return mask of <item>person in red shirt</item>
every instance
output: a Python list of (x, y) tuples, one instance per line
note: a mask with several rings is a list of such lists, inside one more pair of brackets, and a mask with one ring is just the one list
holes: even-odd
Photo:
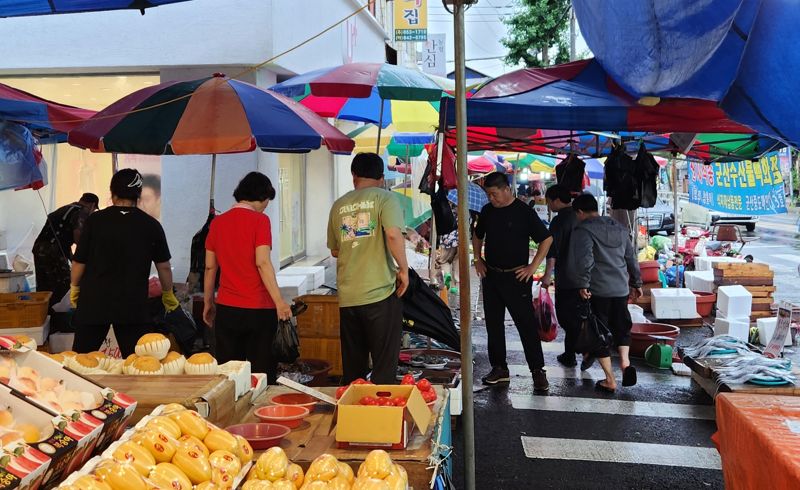
[[(251, 172), (240, 181), (233, 195), (237, 202), (231, 209), (213, 220), (206, 241), (206, 252), (204, 286), (204, 321), (215, 329), (217, 361), (222, 363), (232, 360), (250, 360), (252, 371), (266, 373), (273, 383), (276, 375), (276, 364), (272, 358), (272, 344), (277, 328), (278, 319), (291, 319), (291, 308), (281, 297), (270, 255), (272, 244), (271, 224), (268, 216), (263, 213), (269, 203), (275, 196), (275, 191), (268, 177), (258, 172)], [(220, 268), (221, 272), (218, 294), (215, 301), (214, 294), (215, 277)]]

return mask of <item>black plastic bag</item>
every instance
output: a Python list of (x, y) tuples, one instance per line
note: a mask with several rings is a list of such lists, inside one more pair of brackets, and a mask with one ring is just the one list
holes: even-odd
[(450, 202), (447, 196), (448, 192), (440, 185), (437, 191), (431, 198), (431, 202), (432, 212), (435, 219), (436, 232), (439, 236), (443, 236), (449, 234), (457, 228), (456, 218), (452, 210)]
[(583, 190), (585, 167), (585, 162), (579, 158), (575, 154), (571, 154), (555, 167), (558, 184), (566, 187), (570, 192), (580, 194)]
[(290, 320), (279, 320), (277, 330), (272, 344), (273, 362), (286, 363), (293, 363), (300, 357), (299, 346), (299, 340), (294, 322)]
[(607, 326), (591, 311), (591, 307), (588, 301), (583, 306), (580, 313), (581, 323), (580, 329), (575, 344), (575, 351), (581, 353), (587, 353), (591, 354), (610, 347), (612, 343), (612, 336)]
[(189, 355), (198, 351), (202, 346), (202, 334), (198, 329), (196, 324), (191, 315), (181, 307), (180, 307), (164, 315), (164, 325), (167, 331), (173, 334), (182, 352)]

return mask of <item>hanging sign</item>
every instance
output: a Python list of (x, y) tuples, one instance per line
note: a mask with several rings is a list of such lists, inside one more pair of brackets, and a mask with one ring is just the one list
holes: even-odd
[(410, 41), (415, 42), (427, 40), (427, 29), (428, 21), (427, 0), (394, 0), (394, 23), (395, 41)]
[(433, 34), (429, 35), (424, 47), (422, 55), (422, 71), (435, 76), (447, 77), (445, 51), (446, 34)]
[[(771, 339), (769, 339), (764, 355), (771, 358), (778, 358), (785, 344), (787, 337), (791, 332), (790, 327), (792, 312), (792, 308), (790, 303), (783, 301), (779, 305), (777, 323)], [(790, 339), (792, 345), (795, 339)], [(763, 344), (766, 340), (760, 339)]]
[(755, 161), (715, 162), (709, 165), (698, 162), (689, 162), (689, 201), (713, 210), (744, 215), (764, 215), (787, 213), (784, 192), (784, 183), (780, 168), (778, 152), (772, 152)]

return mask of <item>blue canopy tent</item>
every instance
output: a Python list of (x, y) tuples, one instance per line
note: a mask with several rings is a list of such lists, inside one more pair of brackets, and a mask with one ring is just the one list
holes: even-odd
[(795, 0), (705, 0), (642, 0), (634, 2), (627, 0), (572, 0), (586, 42), (608, 74), (628, 92), (637, 97), (699, 98), (717, 102), (730, 118), (760, 133), (773, 136), (795, 146), (800, 145), (800, 120), (796, 116), (795, 99), (800, 80), (800, 53), (796, 48), (799, 40), (800, 11)]
[(0, 0), (0, 17), (10, 17), (73, 13), (97, 11), (129, 9), (139, 10), (144, 14), (145, 9), (162, 5), (181, 2), (189, 0)]

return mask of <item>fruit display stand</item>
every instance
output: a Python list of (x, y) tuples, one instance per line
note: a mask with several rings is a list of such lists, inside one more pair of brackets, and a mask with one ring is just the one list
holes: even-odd
[[(414, 431), (408, 442), (406, 449), (389, 451), (393, 460), (404, 467), (408, 473), (410, 487), (416, 489), (429, 488), (430, 482), (434, 476), (431, 461), (439, 458), (442, 452), (446, 455), (451, 444), (451, 435), (448, 390), (435, 385), (438, 398), (432, 408), (431, 420), (425, 433)], [(305, 471), (315, 458), (326, 453), (335, 456), (338, 460), (350, 464), (355, 470), (364, 460), (371, 449), (338, 449), (335, 435), (334, 406), (320, 402), (298, 428), (291, 431), (280, 444), (290, 459), (300, 465)], [(254, 407), (240, 422), (259, 422), (253, 412), (256, 408), (268, 404), (272, 397), (282, 394), (296, 392), (288, 388), (280, 386), (270, 386), (267, 391), (253, 401)], [(336, 387), (317, 388), (329, 396), (335, 395)], [(439, 469), (444, 470), (448, 462)]]

